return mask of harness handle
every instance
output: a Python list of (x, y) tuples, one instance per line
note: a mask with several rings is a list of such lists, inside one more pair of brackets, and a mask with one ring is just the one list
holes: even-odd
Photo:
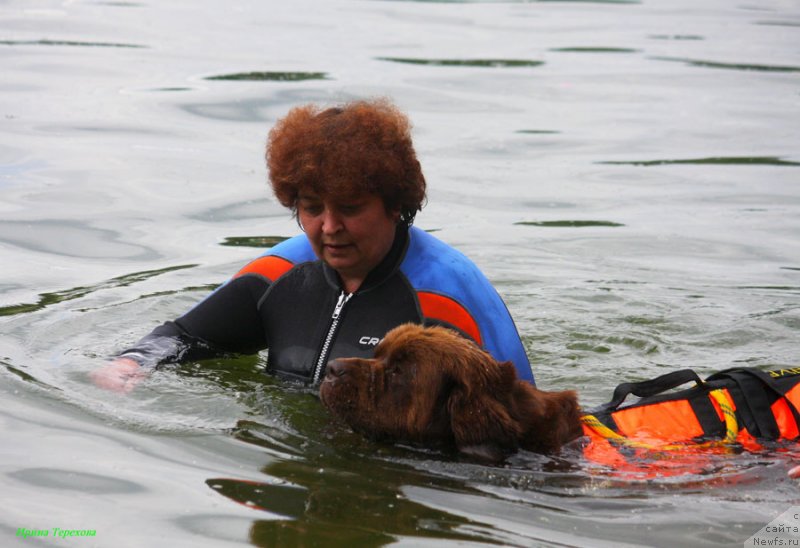
[(616, 410), (623, 402), (628, 395), (632, 394), (640, 398), (653, 396), (692, 381), (698, 384), (703, 384), (702, 379), (698, 376), (696, 372), (690, 369), (684, 369), (671, 372), (652, 379), (638, 382), (633, 382), (623, 383), (617, 386), (613, 394), (612, 400), (608, 403), (602, 406), (602, 410)]

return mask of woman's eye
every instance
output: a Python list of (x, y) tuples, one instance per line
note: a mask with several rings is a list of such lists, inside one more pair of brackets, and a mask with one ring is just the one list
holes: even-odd
[(309, 215), (316, 216), (322, 213), (323, 208), (319, 205), (302, 205), (301, 208), (302, 212)]
[(353, 215), (357, 214), (360, 211), (361, 207), (360, 205), (344, 205), (339, 207), (340, 213), (346, 216)]

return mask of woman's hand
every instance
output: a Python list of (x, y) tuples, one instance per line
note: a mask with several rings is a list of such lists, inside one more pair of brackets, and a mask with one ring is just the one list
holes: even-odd
[(90, 377), (93, 383), (99, 387), (108, 390), (121, 393), (128, 393), (138, 384), (148, 376), (149, 371), (133, 360), (128, 358), (116, 358), (108, 364), (91, 372)]
[(787, 474), (788, 474), (789, 478), (793, 479), (797, 479), (800, 478), (800, 465), (799, 465), (790, 469)]

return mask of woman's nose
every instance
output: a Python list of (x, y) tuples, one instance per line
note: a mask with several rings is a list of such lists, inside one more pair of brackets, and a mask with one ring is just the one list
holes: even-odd
[(327, 234), (332, 234), (338, 232), (342, 227), (341, 220), (337, 213), (330, 208), (325, 208), (325, 211), (323, 212), (322, 227), (323, 232)]

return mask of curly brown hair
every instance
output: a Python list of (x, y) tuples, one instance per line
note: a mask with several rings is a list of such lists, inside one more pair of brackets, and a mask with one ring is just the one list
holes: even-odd
[(407, 117), (386, 98), (367, 101), (355, 101), (336, 107), (324, 109), (312, 104), (294, 108), (269, 131), (266, 155), (270, 183), (278, 200), (295, 214), (299, 192), (306, 190), (340, 201), (346, 201), (364, 193), (376, 194), (382, 198), (387, 211), (400, 211), (402, 219), (410, 226), (417, 211), (421, 209), (425, 196), (426, 183), (414, 150), (410, 134), (411, 125)]

